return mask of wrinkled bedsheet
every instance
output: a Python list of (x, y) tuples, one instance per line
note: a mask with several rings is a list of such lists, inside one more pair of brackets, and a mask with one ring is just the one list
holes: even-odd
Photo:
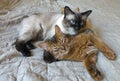
[[(51, 11), (60, 12), (61, 8), (67, 5), (74, 9), (78, 7), (80, 8), (80, 11), (83, 11), (91, 9), (93, 10), (93, 13), (88, 17), (90, 18), (92, 22), (92, 26), (96, 31), (101, 39), (102, 39), (115, 51), (117, 55), (117, 59), (114, 61), (109, 60), (100, 52), (98, 56), (98, 61), (97, 65), (101, 71), (104, 75), (104, 80), (102, 81), (120, 81), (120, 76), (119, 78), (120, 72), (120, 8), (120, 4), (119, 6), (120, 0), (0, 0), (0, 81), (93, 81), (93, 80), (87, 72), (82, 63), (80, 62), (65, 61), (55, 62), (50, 64), (46, 64), (43, 60), (43, 50), (37, 47), (36, 49), (30, 51), (34, 54), (30, 57), (24, 57), (18, 52), (16, 50), (13, 44), (18, 35), (18, 29), (21, 28), (20, 22), (28, 15), (29, 16), (35, 13), (44, 12), (49, 12)], [(38, 42), (34, 44), (37, 46)]]

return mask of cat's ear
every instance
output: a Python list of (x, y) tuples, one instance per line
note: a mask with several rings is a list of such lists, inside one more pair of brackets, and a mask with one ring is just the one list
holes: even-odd
[[(79, 9), (78, 7), (74, 9), (75, 12), (80, 13), (80, 7)], [(62, 8), (61, 9), (61, 13), (64, 14), (64, 13), (65, 9), (64, 11), (65, 7), (64, 7)]]
[(80, 13), (80, 8), (76, 8), (75, 11), (78, 13)]
[(64, 9), (64, 14), (65, 16), (70, 14), (74, 14), (74, 12), (67, 6), (65, 6)]
[(86, 20), (88, 16), (92, 13), (92, 10), (87, 10), (89, 11), (83, 12), (81, 13), (83, 21), (84, 20)]
[(48, 48), (48, 43), (47, 42), (43, 42), (39, 44), (39, 47), (45, 50), (49, 49)]
[(63, 33), (58, 25), (55, 25), (55, 33), (56, 35), (60, 35), (63, 34)]

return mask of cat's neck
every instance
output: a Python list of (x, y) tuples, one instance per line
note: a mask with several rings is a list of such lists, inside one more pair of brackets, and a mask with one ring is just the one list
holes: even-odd
[(64, 15), (63, 15), (57, 20), (56, 25), (58, 25), (63, 33), (67, 32), (66, 31), (64, 27), (62, 21), (63, 23), (64, 17)]
[(58, 25), (63, 33), (66, 34), (75, 35), (76, 33), (72, 27), (66, 27), (66, 25), (64, 25), (64, 15), (63, 15), (57, 20), (56, 25)]

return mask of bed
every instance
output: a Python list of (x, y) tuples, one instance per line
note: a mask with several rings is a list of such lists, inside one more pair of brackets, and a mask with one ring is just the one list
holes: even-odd
[[(96, 31), (101, 39), (102, 39), (116, 52), (117, 58), (115, 61), (108, 60), (104, 55), (100, 52), (98, 56), (98, 61), (97, 66), (104, 75), (104, 77), (103, 81), (119, 81), (120, 79), (119, 74), (120, 76), (120, 54), (119, 56), (120, 50), (120, 8), (120, 4), (119, 6), (120, 0), (0, 0), (0, 81), (94, 81), (87, 72), (82, 63), (81, 62), (65, 61), (56, 62), (49, 64), (44, 62), (43, 57), (43, 49), (42, 49), (38, 47), (35, 49), (30, 51), (34, 54), (30, 57), (24, 57), (18, 52), (16, 50), (13, 44), (18, 35), (18, 29), (21, 28), (20, 21), (21, 23), (22, 19), (35, 13), (44, 12), (49, 12), (51, 11), (56, 12), (60, 12), (63, 7), (67, 5), (73, 9), (79, 7), (81, 12), (82, 11), (83, 11), (91, 9), (93, 10), (92, 14), (89, 17), (92, 22), (92, 26)], [(38, 42), (34, 43), (37, 47)]]

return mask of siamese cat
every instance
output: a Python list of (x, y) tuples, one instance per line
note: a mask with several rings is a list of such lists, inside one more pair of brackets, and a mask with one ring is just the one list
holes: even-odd
[(21, 52), (23, 56), (27, 56), (25, 57), (31, 56), (30, 50), (33, 49), (34, 49), (34, 47), (31, 42), (36, 40), (43, 39), (43, 40), (50, 39), (55, 33), (55, 25), (58, 25), (63, 33), (71, 35), (75, 35), (79, 33), (80, 29), (86, 26), (86, 21), (88, 16), (91, 14), (92, 10), (90, 10), (80, 13), (72, 11), (68, 6), (65, 6), (64, 9), (64, 14), (58, 13), (48, 12), (50, 13), (43, 13), (35, 14), (24, 19), (21, 24), (22, 26), (21, 31), (20, 29), (19, 35), (15, 43), (15, 48), (16, 46), (17, 51)]

